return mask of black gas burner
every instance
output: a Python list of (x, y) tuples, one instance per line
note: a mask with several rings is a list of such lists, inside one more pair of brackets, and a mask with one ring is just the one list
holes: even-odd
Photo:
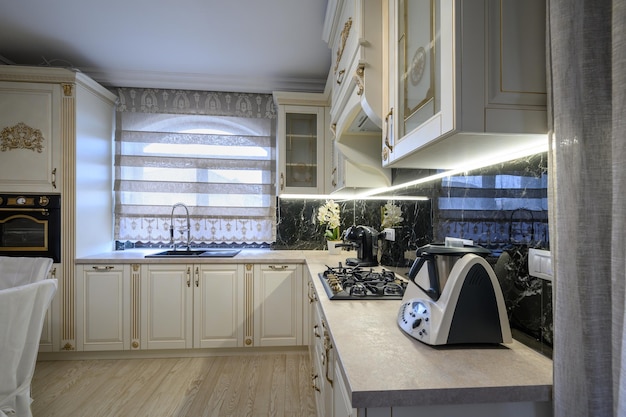
[(402, 299), (407, 283), (405, 280), (398, 278), (393, 271), (377, 268), (367, 268), (358, 266), (354, 267), (348, 266), (344, 267), (340, 262), (338, 267), (327, 267), (327, 270), (319, 274), (321, 280), (329, 298), (333, 300), (338, 299)]

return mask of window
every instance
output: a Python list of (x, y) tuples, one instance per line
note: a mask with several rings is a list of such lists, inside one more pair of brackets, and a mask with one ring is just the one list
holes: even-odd
[[(275, 214), (274, 165), (275, 153), (274, 124), (272, 119), (221, 115), (126, 112), (119, 112), (117, 122), (115, 160), (115, 236), (117, 240), (154, 243), (169, 242), (172, 206), (180, 202), (188, 206), (191, 219), (191, 240), (197, 244), (220, 243), (268, 243), (275, 240)], [(177, 240), (186, 235), (184, 210), (177, 208), (173, 217)]]

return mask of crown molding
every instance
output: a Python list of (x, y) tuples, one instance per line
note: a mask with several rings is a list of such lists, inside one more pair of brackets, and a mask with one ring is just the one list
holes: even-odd
[(170, 89), (185, 89), (207, 91), (225, 91), (234, 92), (265, 93), (270, 94), (275, 91), (323, 92), (326, 86), (327, 78), (320, 79), (255, 77), (244, 78), (240, 77), (216, 76), (204, 74), (187, 73), (151, 72), (126, 70), (122, 71), (91, 68), (81, 68), (82, 72), (104, 86), (111, 87), (163, 88)]

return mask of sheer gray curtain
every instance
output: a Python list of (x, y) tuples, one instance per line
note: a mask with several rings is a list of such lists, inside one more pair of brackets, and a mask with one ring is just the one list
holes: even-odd
[(626, 157), (625, 153), (626, 127), (625, 123), (626, 67), (624, 26), (626, 22), (626, 12), (623, 0), (578, 1), (548, 0), (548, 69), (551, 91), (553, 133), (551, 137), (551, 204), (550, 217), (553, 260), (555, 264), (555, 296), (554, 383), (555, 417), (589, 416), (626, 416), (626, 389), (624, 362), (624, 285), (626, 273)]

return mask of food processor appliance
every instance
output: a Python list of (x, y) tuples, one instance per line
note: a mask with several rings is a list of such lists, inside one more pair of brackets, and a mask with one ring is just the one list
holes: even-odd
[(436, 244), (430, 244), (419, 248), (416, 253), (417, 257), (408, 274), (409, 282), (405, 291), (397, 318), (399, 327), (410, 336), (428, 345), (507, 343), (512, 343), (511, 332), (501, 288), (493, 269), (484, 258), (491, 251), (478, 246), (469, 246), (455, 247)]

